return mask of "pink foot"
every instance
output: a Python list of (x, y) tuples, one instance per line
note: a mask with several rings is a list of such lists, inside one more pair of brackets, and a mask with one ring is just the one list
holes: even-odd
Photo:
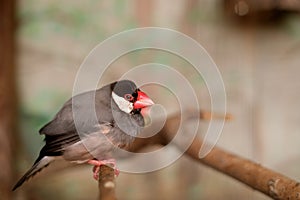
[(116, 167), (116, 163), (115, 159), (109, 159), (107, 160), (101, 160), (103, 161), (95, 160), (89, 160), (88, 163), (92, 165), (94, 165), (93, 170), (93, 176), (95, 180), (98, 180), (99, 179), (99, 175), (100, 167), (101, 165), (112, 166), (112, 167), (114, 170), (116, 176), (118, 176), (120, 172)]

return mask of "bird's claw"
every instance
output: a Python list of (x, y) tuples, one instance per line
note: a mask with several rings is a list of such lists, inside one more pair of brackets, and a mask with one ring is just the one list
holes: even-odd
[(113, 168), (114, 170), (115, 176), (118, 176), (120, 172), (116, 167), (116, 161), (113, 159), (110, 159), (106, 160), (100, 160), (102, 161), (96, 160), (89, 160), (88, 162), (89, 164), (94, 165), (93, 170), (93, 178), (96, 180), (100, 179), (99, 178), (100, 167), (101, 165), (105, 165)]

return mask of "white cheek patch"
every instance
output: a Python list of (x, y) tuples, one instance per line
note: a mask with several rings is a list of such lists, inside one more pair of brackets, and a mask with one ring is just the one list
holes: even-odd
[(133, 109), (133, 103), (130, 102), (121, 97), (120, 97), (113, 92), (112, 93), (112, 97), (113, 99), (120, 109), (121, 110), (125, 112), (126, 113), (130, 113)]

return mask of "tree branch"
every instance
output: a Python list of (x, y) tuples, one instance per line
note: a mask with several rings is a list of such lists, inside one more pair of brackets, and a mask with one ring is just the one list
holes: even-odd
[[(198, 155), (202, 142), (198, 137), (192, 143), (185, 153), (186, 154), (198, 162), (204, 164), (221, 172), (249, 186), (254, 189), (263, 193), (275, 199), (283, 200), (287, 199), (292, 200), (300, 200), (300, 183), (281, 174), (266, 168), (254, 162), (228, 152), (220, 148), (216, 147), (203, 159), (199, 159)], [(155, 144), (166, 145), (170, 142), (175, 135), (174, 126), (180, 122), (180, 116), (175, 115), (168, 118), (163, 129), (159, 133), (152, 137), (148, 138), (138, 138), (131, 146), (129, 150), (136, 152), (147, 146)], [(178, 145), (179, 149), (180, 145)]]
[(116, 200), (115, 191), (116, 184), (115, 183), (115, 174), (114, 169), (110, 167), (105, 165), (101, 165), (100, 167), (98, 184), (99, 194), (99, 200)]

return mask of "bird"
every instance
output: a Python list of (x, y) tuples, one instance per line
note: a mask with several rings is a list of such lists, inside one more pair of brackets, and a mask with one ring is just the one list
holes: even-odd
[[(87, 163), (94, 165), (94, 178), (97, 179), (100, 166), (104, 164), (111, 164), (115, 167), (115, 161), (112, 157), (115, 150), (119, 148), (125, 149), (132, 143), (145, 124), (141, 110), (154, 104), (154, 102), (144, 92), (139, 89), (133, 81), (129, 80), (119, 80), (104, 86), (99, 89), (82, 93), (74, 96), (64, 103), (62, 107), (57, 113), (52, 120), (40, 129), (39, 133), (45, 136), (45, 143), (33, 165), (19, 180), (14, 186), (12, 190), (14, 191), (26, 181), (35, 175), (54, 161), (61, 158), (69, 162), (78, 164)], [(92, 113), (96, 113), (96, 119), (92, 118)], [(93, 106), (89, 105), (90, 102), (95, 102)], [(77, 113), (78, 117), (74, 117), (74, 113)]]

